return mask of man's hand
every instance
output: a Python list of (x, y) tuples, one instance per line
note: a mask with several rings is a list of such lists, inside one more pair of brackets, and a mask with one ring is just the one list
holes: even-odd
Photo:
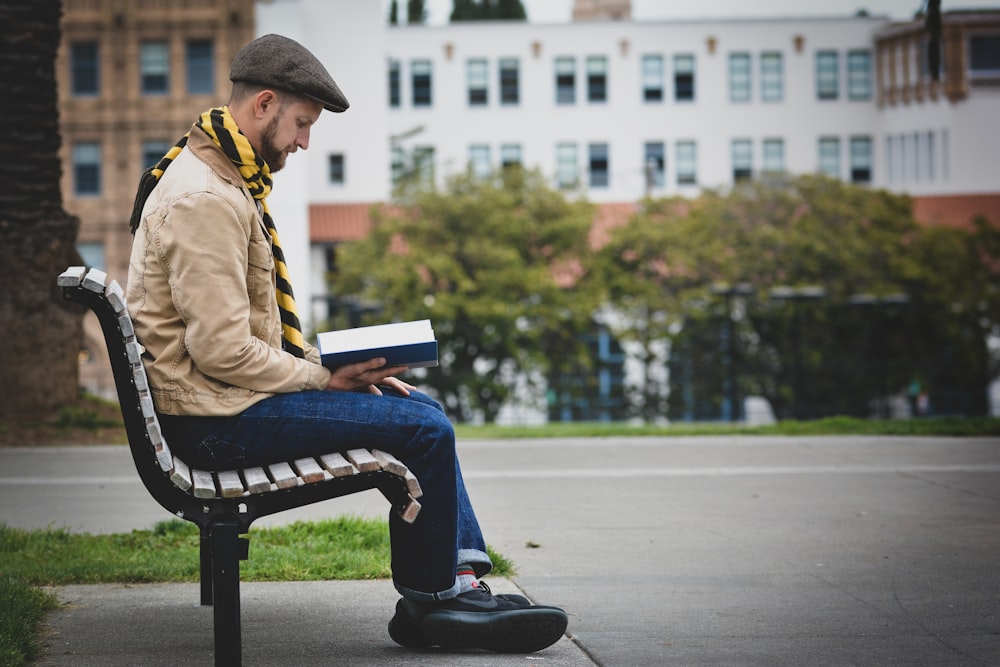
[(376, 358), (368, 361), (342, 366), (333, 370), (326, 390), (366, 392), (381, 395), (378, 385), (382, 384), (398, 391), (404, 395), (408, 395), (415, 387), (392, 376), (409, 370), (406, 366), (387, 367), (385, 358)]

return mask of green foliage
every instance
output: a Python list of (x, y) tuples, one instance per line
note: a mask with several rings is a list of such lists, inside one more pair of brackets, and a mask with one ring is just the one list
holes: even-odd
[[(597, 294), (585, 271), (590, 253), (588, 237), (592, 216), (590, 204), (571, 201), (550, 188), (540, 173), (513, 168), (485, 180), (466, 173), (449, 179), (445, 192), (423, 190), (412, 193), (405, 206), (393, 212), (377, 211), (373, 232), (339, 257), (338, 272), (333, 277), (332, 292), (379, 304), (382, 312), (368, 313), (362, 323), (430, 318), (438, 338), (441, 366), (430, 370), (420, 381), (434, 390), (453, 418), (465, 422), (479, 415), (491, 422), (510, 393), (519, 374), (534, 377), (571, 364), (586, 363), (582, 339), (597, 305)], [(355, 325), (342, 317), (330, 326)]]
[[(875, 400), (914, 384), (931, 390), (931, 402), (938, 413), (985, 414), (985, 388), (995, 373), (986, 345), (987, 334), (996, 332), (1000, 318), (997, 288), (1000, 275), (1000, 232), (980, 223), (974, 230), (919, 226), (913, 218), (909, 198), (816, 176), (806, 176), (784, 181), (757, 182), (723, 193), (709, 192), (694, 200), (666, 199), (645, 202), (644, 210), (616, 232), (599, 254), (596, 271), (607, 288), (608, 301), (621, 316), (615, 333), (647, 350), (643, 363), (655, 365), (663, 362), (652, 351), (654, 341), (666, 339), (672, 343), (670, 415), (677, 419), (717, 418), (723, 400), (752, 393), (765, 395), (783, 418), (843, 414), (867, 417)], [(775, 288), (798, 288), (818, 285), (824, 292), (819, 299), (773, 299)], [(644, 417), (660, 414), (661, 397), (646, 389)], [(750, 286), (749, 294), (725, 299), (719, 292), (735, 284)], [(724, 390), (726, 378), (735, 376), (735, 388)]]

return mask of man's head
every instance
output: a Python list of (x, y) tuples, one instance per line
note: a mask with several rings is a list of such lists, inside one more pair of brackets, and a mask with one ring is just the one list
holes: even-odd
[(324, 108), (336, 112), (345, 111), (349, 105), (345, 97), (324, 67), (308, 50), (293, 40), (277, 35), (265, 35), (246, 45), (233, 60), (230, 77), (233, 82), (233, 89), (229, 104), (230, 110), (240, 128), (273, 172), (282, 168), (289, 153), (308, 148), (310, 130)]

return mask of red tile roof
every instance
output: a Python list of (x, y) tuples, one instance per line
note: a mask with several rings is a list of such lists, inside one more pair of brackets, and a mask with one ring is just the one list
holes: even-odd
[(913, 213), (917, 221), (926, 224), (959, 227), (969, 227), (976, 216), (984, 216), (992, 226), (1000, 227), (1000, 193), (984, 194), (929, 196), (913, 197)]
[[(913, 197), (913, 210), (915, 218), (921, 223), (954, 226), (970, 226), (975, 216), (982, 215), (993, 225), (1000, 227), (1000, 193), (986, 194), (954, 195)], [(372, 226), (371, 211), (373, 207), (383, 205), (375, 203), (336, 203), (332, 204), (311, 204), (309, 210), (311, 241), (317, 243), (333, 243), (359, 240), (367, 236)], [(595, 249), (607, 242), (611, 230), (625, 224), (631, 215), (638, 211), (638, 204), (631, 202), (595, 204), (594, 224), (590, 232), (590, 243)]]

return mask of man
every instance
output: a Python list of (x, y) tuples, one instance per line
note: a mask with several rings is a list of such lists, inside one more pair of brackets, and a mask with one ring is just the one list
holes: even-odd
[(217, 469), (258, 465), (362, 446), (381, 448), (403, 460), (417, 476), (424, 491), (421, 514), (412, 525), (390, 516), (393, 582), (402, 596), (388, 628), (392, 638), (401, 645), (481, 648), (504, 652), (532, 652), (549, 646), (564, 634), (568, 616), (557, 607), (535, 606), (519, 595), (493, 595), (479, 579), (492, 569), (480, 529), (466, 493), (456, 455), (454, 430), (438, 404), (395, 376), (406, 368), (385, 366), (384, 358), (345, 366), (331, 372), (320, 364), (317, 350), (303, 340), (277, 232), (266, 202), (273, 172), (280, 170), (290, 154), (309, 146), (310, 131), (324, 109), (343, 113), (349, 102), (321, 63), (295, 40), (269, 34), (243, 47), (231, 65), (233, 88), (229, 105), (206, 111), (162, 161), (142, 177), (131, 222), (134, 238), (126, 292), (162, 428), (174, 451), (196, 466)]

